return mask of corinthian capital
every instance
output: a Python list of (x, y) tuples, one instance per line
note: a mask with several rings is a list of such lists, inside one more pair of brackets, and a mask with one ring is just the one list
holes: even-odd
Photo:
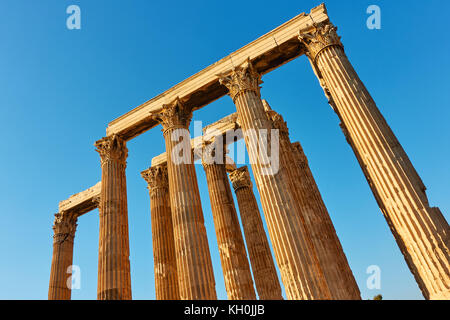
[(156, 114), (151, 114), (151, 117), (155, 120), (161, 123), (163, 127), (164, 134), (167, 130), (175, 128), (182, 128), (187, 129), (190, 123), (192, 116), (192, 109), (185, 106), (178, 97), (173, 103), (163, 105), (161, 112)]
[(287, 124), (287, 123), (282, 116), (274, 111), (272, 112), (271, 118), (273, 125), (274, 128), (279, 130), (280, 134), (289, 135), (289, 130)]
[(62, 212), (57, 214), (56, 212), (53, 226), (54, 234), (54, 243), (61, 243), (65, 241), (73, 241), (77, 225), (77, 217), (73, 214), (66, 212)]
[(141, 175), (145, 180), (148, 184), (148, 187), (151, 192), (159, 188), (167, 188), (168, 190), (168, 175), (167, 166), (166, 164), (162, 164), (154, 167), (150, 167), (150, 168), (141, 172)]
[(220, 84), (224, 85), (228, 88), (230, 96), (234, 101), (237, 95), (243, 92), (249, 91), (253, 91), (259, 95), (260, 86), (259, 85), (263, 83), (261, 79), (261, 75), (257, 72), (249, 59), (248, 58), (245, 62), (238, 67), (233, 68), (231, 72), (218, 75)]
[(269, 120), (272, 122), (274, 129), (278, 129), (281, 134), (289, 135), (289, 131), (287, 125), (282, 116), (272, 109), (266, 100), (262, 100), (265, 111)]
[(215, 139), (214, 142), (203, 142), (202, 159), (202, 164), (205, 169), (209, 166), (216, 165), (221, 165), (225, 164), (226, 148), (224, 144), (222, 139)]
[(128, 154), (128, 150), (126, 146), (126, 142), (121, 138), (117, 135), (114, 135), (102, 138), (95, 143), (96, 151), (100, 154), (101, 160), (102, 165), (107, 162), (114, 161), (118, 162), (126, 166), (126, 159)]
[(303, 168), (307, 166), (308, 165), (308, 161), (306, 156), (300, 143), (301, 142), (295, 142), (291, 144), (294, 149), (294, 155), (299, 165)]
[(314, 63), (318, 55), (326, 48), (332, 46), (338, 46), (343, 47), (343, 46), (337, 33), (337, 28), (330, 22), (323, 22), (305, 30), (301, 30), (300, 29), (298, 39), (305, 45), (308, 50), (308, 54)]
[(235, 191), (243, 187), (247, 187), (251, 188), (252, 186), (251, 180), (250, 177), (247, 166), (243, 166), (231, 172), (230, 171), (229, 177), (232, 183), (233, 187)]

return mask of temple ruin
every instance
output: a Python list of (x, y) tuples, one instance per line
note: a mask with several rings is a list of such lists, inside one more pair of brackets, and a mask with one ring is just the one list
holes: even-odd
[[(72, 265), (74, 240), (78, 217), (94, 209), (99, 208), (100, 230), (97, 298), (102, 300), (132, 298), (130, 272), (126, 178), (127, 141), (155, 127), (162, 125), (166, 152), (153, 158), (150, 167), (141, 172), (148, 185), (150, 197), (156, 298), (169, 300), (190, 299), (216, 299), (215, 279), (203, 216), (194, 160), (201, 159), (205, 171), (226, 290), (229, 299), (238, 300), (267, 299), (282, 299), (282, 285), (288, 299), (325, 299), (354, 300), (361, 299), (360, 292), (300, 143), (291, 141), (286, 121), (261, 97), (260, 86), (264, 75), (303, 54), (307, 56), (329, 103), (341, 122), (340, 126), (357, 159), (401, 251), (425, 298), (430, 299), (450, 299), (449, 225), (438, 208), (429, 205), (424, 185), (405, 152), (349, 61), (335, 26), (330, 22), (325, 5), (321, 4), (308, 14), (302, 13), (257, 39), (113, 121), (107, 127), (106, 136), (95, 143), (101, 162), (101, 181), (92, 187), (61, 202), (54, 221), (53, 254), (48, 299), (71, 299), (71, 291), (66, 284), (68, 267)], [(179, 130), (188, 131), (193, 112), (226, 95), (230, 96), (236, 107), (237, 112), (204, 128), (204, 135), (180, 142)], [(274, 173), (268, 173), (255, 140), (245, 133), (275, 130), (278, 135), (279, 169)], [(243, 131), (233, 141), (244, 139), (252, 167), (238, 167), (227, 158), (226, 142), (223, 138), (229, 130)], [(170, 159), (180, 143), (185, 145), (189, 161), (176, 163)], [(261, 216), (248, 171), (253, 173), (263, 211)], [(242, 233), (238, 218), (238, 211), (244, 228)], [(263, 229), (263, 218), (267, 224), (268, 234)], [(276, 267), (281, 273), (281, 284), (276, 273)], [(234, 203), (232, 191), (236, 195), (238, 208)], [(273, 249), (275, 260), (271, 256), (270, 245)]]

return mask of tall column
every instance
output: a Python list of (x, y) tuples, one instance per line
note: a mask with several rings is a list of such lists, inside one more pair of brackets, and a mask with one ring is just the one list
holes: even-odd
[(49, 300), (71, 300), (71, 289), (67, 282), (69, 277), (68, 270), (72, 264), (73, 258), (73, 252), (74, 240), (77, 223), (76, 224), (77, 218), (75, 214), (64, 212), (55, 214), (55, 218), (53, 228), (54, 232), (53, 241), (53, 251), (48, 296)]
[(179, 291), (174, 239), (172, 218), (171, 214), (168, 179), (167, 166), (166, 164), (155, 167), (152, 167), (142, 172), (141, 174), (148, 184), (148, 188), (150, 193), (151, 207), (151, 217), (154, 265), (155, 286), (156, 296), (156, 300), (179, 300)]
[(98, 279), (97, 298), (100, 300), (127, 300), (132, 298), (131, 291), (129, 248), (126, 177), (125, 170), (128, 151), (126, 147), (126, 142), (116, 135), (101, 139), (95, 143), (101, 158), (102, 177), (101, 192), (99, 208), (100, 222)]
[[(315, 251), (292, 192), (286, 187), (289, 179), (286, 169), (286, 159), (279, 158), (279, 170), (269, 170), (266, 165), (277, 160), (277, 154), (272, 154), (271, 160), (267, 154), (268, 146), (272, 146), (271, 135), (271, 125), (265, 113), (259, 92), (260, 76), (254, 69), (249, 59), (242, 66), (235, 68), (228, 74), (220, 76), (220, 82), (229, 89), (229, 94), (235, 103), (240, 121), (258, 189), (261, 196), (261, 200), (276, 258), (287, 295), (289, 299), (330, 299), (330, 294), (321, 269), (319, 265)], [(257, 141), (267, 132), (267, 145)]]
[(188, 129), (192, 114), (192, 110), (187, 107), (177, 98), (171, 105), (164, 105), (161, 112), (151, 116), (162, 124), (166, 147), (170, 199), (174, 229), (175, 249), (179, 282), (180, 298), (184, 300), (208, 300), (216, 299), (215, 282), (201, 203), (190, 140), (190, 135)]
[(301, 30), (298, 37), (308, 50), (308, 55), (323, 88), (342, 123), (342, 128), (360, 163), (364, 173), (393, 234), (425, 298), (430, 299), (450, 299), (450, 260), (449, 256), (450, 238), (450, 228), (439, 209), (430, 207), (424, 185), (401, 145), (383, 117), (366, 88), (359, 78), (348, 59), (335, 27), (328, 21), (319, 25), (314, 25), (307, 30)]
[(255, 300), (256, 296), (249, 264), (239, 222), (225, 167), (223, 153), (220, 161), (215, 161), (215, 157), (210, 154), (214, 152), (214, 144), (210, 144), (204, 147), (202, 162), (206, 175), (213, 217), (220, 255), (221, 263), (224, 276), (226, 289), (229, 300)]
[(280, 142), (280, 156), (292, 164), (286, 168), (289, 175), (296, 200), (300, 207), (300, 210), (305, 220), (306, 227), (310, 233), (312, 241), (331, 294), (331, 298), (337, 300), (351, 300), (360, 299), (360, 292), (329, 215), (320, 193), (310, 170), (307, 160), (298, 142), (295, 146), (300, 148), (294, 148), (290, 140), (288, 127), (282, 116), (272, 110), (267, 101), (263, 100), (264, 106), (269, 119), (275, 128), (279, 130)]
[(252, 185), (247, 166), (231, 171), (229, 175), (237, 199), (246, 242), (258, 295), (261, 300), (282, 300), (281, 288), (276, 271), (269, 244), (264, 228), (257, 202), (252, 189)]

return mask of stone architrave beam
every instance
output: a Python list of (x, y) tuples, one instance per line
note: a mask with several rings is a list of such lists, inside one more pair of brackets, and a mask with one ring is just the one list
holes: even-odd
[(101, 188), (101, 182), (99, 182), (91, 187), (83, 191), (78, 193), (71, 196), (67, 199), (59, 202), (59, 212), (67, 212), (69, 211), (74, 213), (78, 217), (92, 210), (96, 209), (98, 205), (96, 201), (100, 196)]
[[(191, 147), (193, 150), (200, 151), (203, 147), (203, 143), (212, 143), (217, 135), (225, 135), (228, 131), (240, 129), (239, 121), (237, 117), (237, 113), (233, 113), (212, 124), (208, 125), (203, 128), (203, 136), (199, 136), (191, 139)], [(166, 152), (165, 152), (153, 158), (151, 162), (151, 167), (153, 167), (167, 163)], [(194, 152), (194, 161), (201, 159), (201, 154), (198, 152)], [(235, 137), (235, 141), (242, 139), (244, 137), (238, 132), (235, 133), (239, 134)]]
[(235, 66), (241, 65), (245, 60), (250, 59), (257, 72), (263, 75), (304, 54), (304, 47), (298, 40), (298, 31), (310, 27), (314, 24), (329, 20), (325, 5), (322, 4), (311, 10), (310, 14), (302, 13), (250, 43), (183, 81), (157, 96), (130, 111), (109, 123), (106, 134), (108, 136), (116, 134), (125, 140), (129, 140), (158, 125), (149, 113), (158, 113), (164, 104), (168, 104), (179, 98), (187, 108), (195, 110), (203, 107), (227, 94), (227, 88), (219, 83), (218, 75), (229, 71)]

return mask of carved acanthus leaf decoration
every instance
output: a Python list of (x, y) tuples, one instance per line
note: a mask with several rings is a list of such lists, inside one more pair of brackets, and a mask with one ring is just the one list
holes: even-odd
[(54, 243), (61, 243), (65, 241), (73, 241), (77, 225), (77, 218), (74, 214), (67, 212), (61, 212), (55, 214), (54, 225), (53, 223), (54, 237)]
[(153, 191), (159, 188), (164, 188), (168, 189), (168, 173), (167, 166), (166, 164), (162, 164), (154, 167), (150, 167), (150, 168), (141, 172), (141, 176), (145, 179), (148, 184), (149, 191)]
[(224, 144), (222, 139), (215, 139), (214, 142), (204, 142), (203, 144), (202, 161), (202, 165), (206, 168), (211, 165), (221, 164), (225, 164), (226, 147)]
[(160, 123), (163, 127), (164, 134), (167, 130), (175, 128), (181, 128), (188, 129), (189, 125), (192, 118), (192, 109), (185, 106), (185, 104), (177, 97), (176, 100), (170, 104), (163, 105), (161, 112), (156, 114), (151, 114), (152, 118)]
[(126, 166), (126, 159), (128, 155), (128, 150), (126, 146), (126, 141), (125, 141), (117, 135), (115, 133), (114, 135), (103, 138), (95, 143), (96, 151), (100, 153), (101, 161), (102, 165), (110, 161), (116, 161)]
[(260, 93), (260, 84), (262, 84), (261, 76), (255, 69), (249, 58), (242, 64), (238, 67), (233, 68), (231, 72), (218, 75), (220, 84), (224, 85), (228, 88), (230, 96), (234, 101), (238, 94), (248, 91), (254, 91), (259, 97)]
[(314, 25), (313, 27), (306, 30), (301, 30), (298, 37), (301, 42), (305, 45), (308, 50), (308, 56), (310, 56), (311, 60), (315, 63), (318, 56), (321, 51), (326, 48), (332, 46), (338, 46), (343, 47), (340, 38), (337, 33), (337, 27), (336, 27), (329, 21)]
[(235, 191), (239, 189), (245, 187), (249, 187), (251, 189), (252, 185), (250, 177), (247, 166), (243, 166), (235, 170), (229, 174), (229, 177), (232, 183), (233, 187)]

